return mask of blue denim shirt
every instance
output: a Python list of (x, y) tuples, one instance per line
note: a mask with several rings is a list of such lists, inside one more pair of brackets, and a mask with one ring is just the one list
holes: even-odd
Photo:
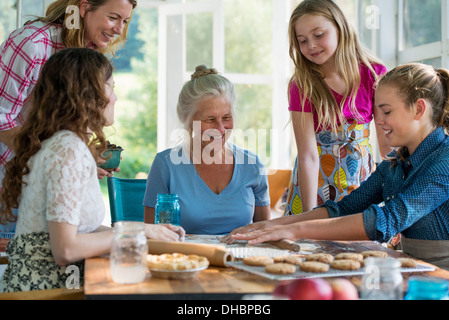
[(358, 188), (339, 202), (328, 201), (323, 204), (328, 210), (331, 217), (336, 217), (359, 213), (363, 213), (364, 224), (367, 235), (371, 240), (380, 241), (387, 241), (396, 234), (402, 233), (406, 238), (428, 240), (449, 240), (449, 138), (445, 133), (442, 126), (430, 134), (418, 147), (412, 155), (407, 157), (404, 161), (399, 160), (398, 151), (393, 151), (389, 156), (396, 157), (397, 161), (393, 167), (391, 161), (385, 160), (378, 166), (373, 174)]

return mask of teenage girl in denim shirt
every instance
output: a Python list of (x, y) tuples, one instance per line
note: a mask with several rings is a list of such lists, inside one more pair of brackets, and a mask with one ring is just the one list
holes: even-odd
[(444, 69), (435, 70), (432, 66), (420, 64), (409, 64), (394, 68), (380, 79), (375, 96), (375, 120), (382, 128), (386, 138), (391, 145), (399, 148), (389, 154), (389, 158), (381, 163), (371, 177), (358, 188), (338, 202), (328, 201), (321, 206), (299, 216), (290, 216), (250, 225), (233, 231), (224, 241), (242, 239), (254, 243), (285, 238), (294, 240), (304, 238), (330, 240), (365, 240), (386, 241), (397, 233), (402, 233), (402, 245), (405, 253), (444, 268), (449, 268), (449, 170), (449, 138), (446, 133), (449, 128), (449, 104), (448, 100), (449, 72)]

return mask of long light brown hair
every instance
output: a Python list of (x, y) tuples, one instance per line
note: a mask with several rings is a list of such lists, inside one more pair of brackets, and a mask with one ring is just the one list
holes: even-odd
[[(79, 7), (81, 0), (58, 0), (51, 3), (47, 8), (45, 17), (40, 17), (36, 20), (42, 21), (48, 23), (55, 23), (63, 26), (62, 37), (63, 44), (67, 48), (85, 47), (85, 26), (82, 18), (80, 20), (80, 28), (66, 28), (67, 19), (71, 19), (71, 12), (67, 13), (66, 10), (71, 5)], [(108, 53), (114, 56), (116, 51), (123, 47), (126, 41), (129, 23), (125, 25), (125, 27), (121, 35), (109, 43), (107, 47), (103, 49), (99, 49), (98, 51), (106, 54)], [(112, 0), (88, 0), (90, 6), (89, 11), (94, 11), (106, 3)], [(137, 0), (128, 0), (133, 7), (133, 10), (137, 5)]]
[[(343, 115), (343, 107), (347, 99), (351, 99), (350, 103), (352, 115), (359, 116), (355, 103), (356, 96), (360, 85), (360, 75), (359, 68), (361, 63), (369, 68), (374, 78), (378, 78), (376, 73), (371, 64), (374, 63), (381, 64), (380, 60), (376, 59), (359, 41), (357, 33), (348, 21), (339, 7), (331, 0), (303, 0), (292, 13), (289, 25), (289, 37), (290, 45), (289, 54), (295, 65), (295, 72), (291, 79), (290, 84), (294, 81), (299, 89), (303, 108), (307, 98), (313, 106), (318, 117), (319, 127), (330, 128), (335, 132), (339, 131), (346, 121)], [(338, 105), (332, 91), (324, 81), (325, 75), (320, 66), (311, 62), (302, 54), (295, 30), (295, 26), (298, 20), (307, 14), (322, 16), (332, 22), (338, 31), (339, 41), (335, 57), (337, 70), (345, 82), (346, 88), (341, 104)]]
[(103, 131), (106, 122), (104, 111), (109, 101), (105, 93), (105, 86), (107, 81), (112, 75), (113, 69), (107, 58), (99, 52), (85, 48), (68, 48), (60, 51), (51, 56), (43, 67), (39, 78), (31, 95), (31, 103), (24, 124), (14, 141), (15, 156), (6, 165), (2, 192), (0, 196), (0, 223), (15, 220), (11, 208), (17, 208), (22, 186), (24, 184), (23, 177), (29, 173), (28, 160), (41, 149), (42, 142), (61, 130), (70, 130), (79, 136), (89, 147), (94, 157), (106, 149), (106, 141)]
[[(434, 126), (438, 127), (442, 126), (447, 133), (449, 130), (449, 95), (448, 91), (449, 85), (449, 71), (446, 69), (435, 69), (429, 65), (418, 63), (411, 63), (396, 67), (381, 77), (378, 82), (377, 88), (384, 85), (392, 86), (396, 88), (401, 98), (408, 107), (412, 108), (418, 99), (425, 99), (432, 105), (432, 121)], [(405, 152), (397, 152), (403, 161), (402, 154)], [(400, 150), (406, 151), (404, 147)], [(395, 159), (389, 159), (394, 162)]]

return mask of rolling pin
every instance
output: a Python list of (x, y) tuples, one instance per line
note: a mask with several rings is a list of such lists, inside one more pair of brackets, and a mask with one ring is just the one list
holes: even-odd
[(300, 250), (300, 245), (290, 240), (286, 239), (280, 239), (282, 240), (270, 241), (266, 242), (277, 247), (281, 249), (288, 250), (295, 252), (299, 252)]
[(156, 240), (147, 240), (148, 244), (148, 253), (151, 254), (177, 253), (186, 254), (194, 254), (207, 257), (211, 265), (220, 266), (226, 266), (226, 262), (231, 262), (234, 258), (231, 252), (227, 250), (225, 246), (221, 245), (214, 245), (194, 243), (190, 243), (172, 242)]

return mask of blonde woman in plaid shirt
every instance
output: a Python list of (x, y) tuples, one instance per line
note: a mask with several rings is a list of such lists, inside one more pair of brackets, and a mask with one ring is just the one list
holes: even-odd
[[(129, 23), (133, 10), (137, 4), (137, 0), (57, 0), (50, 4), (45, 16), (28, 22), (22, 27), (12, 32), (0, 48), (0, 184), (3, 179), (5, 163), (13, 157), (13, 141), (19, 130), (24, 120), (28, 98), (37, 81), (41, 68), (51, 55), (65, 48), (88, 47), (103, 53), (113, 55), (125, 42)], [(98, 167), (98, 178), (112, 174)]]

